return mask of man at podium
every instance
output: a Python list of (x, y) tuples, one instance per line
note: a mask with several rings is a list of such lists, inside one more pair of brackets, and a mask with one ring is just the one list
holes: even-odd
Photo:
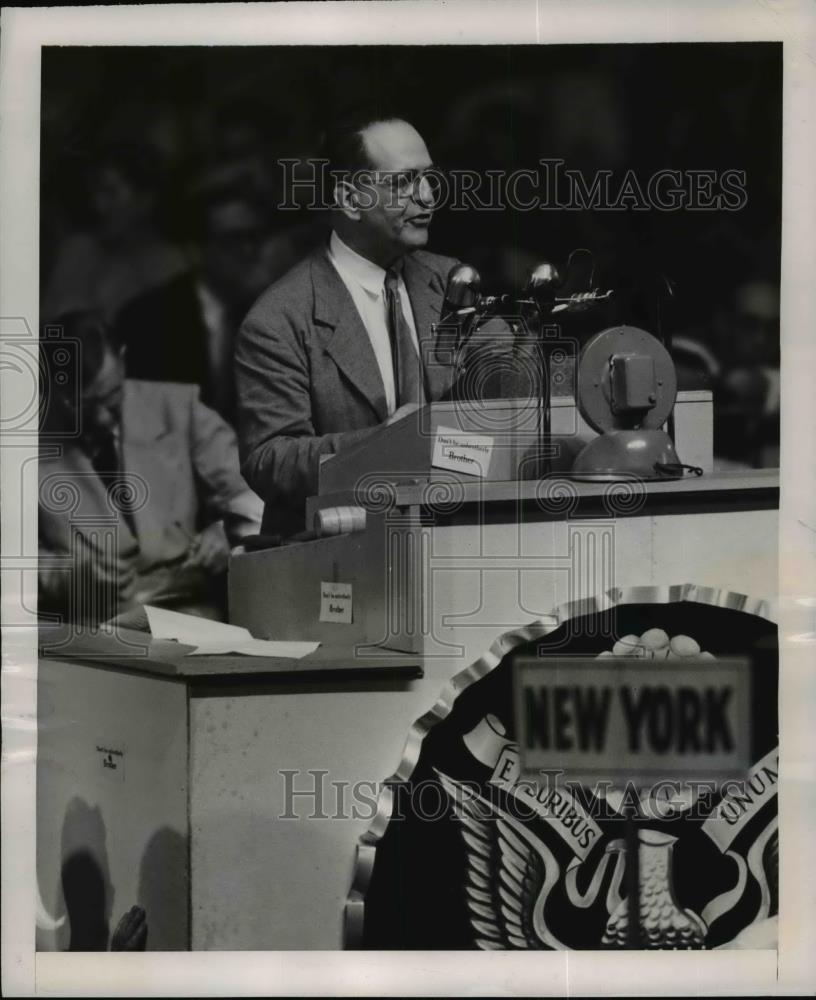
[(331, 238), (268, 289), (253, 306), (240, 329), (236, 349), (239, 435), (243, 475), (266, 503), (262, 531), (289, 534), (304, 528), (304, 500), (317, 492), (319, 459), (357, 443), (384, 422), (398, 418), (411, 407), (441, 398), (453, 379), (452, 369), (432, 363), (432, 324), (439, 320), (448, 273), (457, 261), (424, 251), (435, 206), (433, 164), (423, 139), (407, 121), (370, 114), (343, 123), (329, 139), (328, 153), (333, 189)]

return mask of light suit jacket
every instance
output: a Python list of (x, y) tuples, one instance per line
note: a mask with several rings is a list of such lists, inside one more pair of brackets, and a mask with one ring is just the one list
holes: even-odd
[(135, 565), (138, 586), (150, 580), (157, 570), (183, 559), (191, 539), (205, 525), (221, 519), (231, 544), (259, 529), (262, 504), (240, 476), (236, 438), (230, 427), (214, 412), (199, 402), (197, 386), (126, 380), (123, 401), (121, 443), (124, 488), (132, 492), (132, 526), (109, 501), (106, 489), (85, 451), (74, 441), (41, 436), (39, 468), (39, 508), (40, 596), (43, 609), (64, 612), (67, 576), (76, 566), (75, 532), (79, 532), (92, 551), (99, 555), (116, 527), (119, 560)]
[[(326, 246), (321, 246), (262, 294), (245, 319), (238, 336), (236, 352), (239, 439), (243, 474), (251, 487), (265, 502), (263, 531), (290, 533), (303, 527), (305, 499), (317, 492), (319, 459), (358, 442), (388, 418), (385, 393), (375, 355), (366, 330), (349, 293), (329, 259)], [(423, 358), (428, 359), (433, 340), (431, 325), (439, 320), (448, 274), (456, 260), (418, 250), (405, 258), (403, 276), (410, 299)], [(438, 399), (451, 387), (452, 368), (425, 364), (432, 401)]]

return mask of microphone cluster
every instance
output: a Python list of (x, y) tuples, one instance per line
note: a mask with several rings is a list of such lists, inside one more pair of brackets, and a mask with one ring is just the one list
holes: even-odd
[(563, 278), (558, 268), (548, 261), (542, 261), (530, 273), (521, 297), (515, 299), (510, 295), (482, 296), (481, 275), (472, 265), (462, 263), (452, 267), (447, 281), (440, 321), (437, 325), (437, 358), (460, 348), (467, 341), (478, 324), (486, 317), (514, 307), (520, 311), (533, 309), (541, 320), (560, 313), (585, 311), (600, 302), (608, 300), (614, 293), (611, 289), (604, 292), (597, 288), (560, 296), (558, 292), (563, 284)]

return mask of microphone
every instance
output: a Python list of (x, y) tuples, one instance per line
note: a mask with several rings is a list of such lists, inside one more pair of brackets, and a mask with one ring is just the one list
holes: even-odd
[(434, 355), (437, 362), (443, 364), (449, 363), (452, 355), (466, 336), (480, 302), (481, 278), (478, 271), (469, 264), (457, 264), (451, 270), (448, 276), (439, 323), (435, 325), (437, 335), (434, 350)]
[(470, 265), (464, 264), (458, 264), (452, 268), (449, 274), (443, 302), (441, 323), (456, 322), (464, 312), (474, 311), (480, 299), (481, 285), (481, 278), (478, 271)]
[[(524, 298), (519, 300), (520, 305), (534, 305), (541, 317), (552, 315), (562, 312), (581, 312), (600, 302), (606, 301), (614, 294), (612, 289), (603, 292), (598, 288), (592, 287), (588, 290), (559, 295), (557, 293), (566, 284), (557, 266), (545, 260), (538, 264), (531, 272), (524, 289)], [(569, 270), (568, 263), (568, 277), (574, 277), (574, 272)], [(570, 255), (570, 263), (574, 256), (579, 250)], [(591, 284), (592, 275), (588, 277)], [(572, 283), (568, 280), (567, 287)]]
[(562, 285), (562, 276), (557, 267), (548, 261), (542, 261), (532, 271), (525, 286), (524, 293), (526, 299), (533, 302), (541, 314), (551, 311), (555, 302), (556, 289)]

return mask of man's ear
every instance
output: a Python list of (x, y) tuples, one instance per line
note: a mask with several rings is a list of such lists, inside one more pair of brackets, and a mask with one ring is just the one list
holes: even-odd
[(342, 180), (337, 182), (334, 191), (334, 199), (336, 208), (340, 211), (348, 218), (355, 220), (360, 219), (360, 209), (358, 203), (357, 191), (351, 183)]

